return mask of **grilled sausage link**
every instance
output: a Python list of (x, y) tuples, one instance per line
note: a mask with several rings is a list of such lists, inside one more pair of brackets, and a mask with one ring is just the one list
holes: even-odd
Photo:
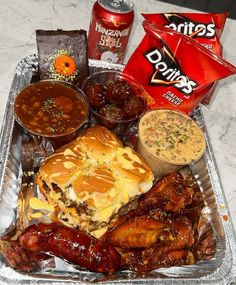
[(101, 241), (79, 230), (67, 227), (63, 225), (40, 223), (28, 227), (19, 237), (19, 243), (22, 248), (34, 252), (44, 252), (61, 258), (69, 262), (80, 266), (95, 272), (110, 273), (114, 273), (119, 269), (120, 263), (120, 254), (109, 244), (107, 242)]

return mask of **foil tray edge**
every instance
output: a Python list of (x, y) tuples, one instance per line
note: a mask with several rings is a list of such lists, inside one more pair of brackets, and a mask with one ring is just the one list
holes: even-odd
[[(11, 152), (11, 145), (13, 134), (14, 125), (13, 106), (15, 95), (27, 84), (29, 84), (32, 73), (37, 67), (37, 55), (29, 55), (23, 59), (18, 63), (12, 83), (4, 116), (2, 129), (0, 135), (0, 147), (1, 151), (0, 156), (0, 206), (2, 202), (4, 193), (3, 184), (7, 169)], [(225, 234), (226, 250), (223, 263), (230, 262), (230, 267), (221, 268), (221, 266), (213, 273), (200, 278), (176, 278), (174, 277), (150, 279), (141, 278), (137, 280), (127, 279), (123, 279), (105, 282), (101, 282), (98, 284), (112, 284), (117, 283), (124, 284), (128, 283), (137, 284), (186, 284), (227, 284), (236, 281), (236, 242), (235, 235), (232, 223), (230, 219), (226, 222), (222, 222), (222, 226)], [(221, 218), (225, 215), (230, 216), (216, 163), (207, 130), (203, 115), (199, 107), (194, 114), (195, 118), (204, 130), (208, 148), (204, 158), (209, 176), (214, 189), (216, 202), (218, 206), (218, 213)], [(39, 276), (34, 277), (29, 274), (22, 274), (4, 265), (4, 263), (0, 263), (0, 276), (1, 284), (32, 284), (37, 284), (54, 285), (63, 283), (68, 284), (74, 284), (75, 281), (78, 284), (90, 283), (88, 279), (85, 278), (81, 281), (75, 278), (54, 280), (49, 277), (43, 279)], [(93, 60), (89, 60), (90, 68), (95, 70), (104, 69), (113, 69), (122, 70), (124, 66)], [(204, 264), (200, 265), (199, 270), (204, 270)], [(196, 171), (195, 166), (191, 166), (193, 173)]]

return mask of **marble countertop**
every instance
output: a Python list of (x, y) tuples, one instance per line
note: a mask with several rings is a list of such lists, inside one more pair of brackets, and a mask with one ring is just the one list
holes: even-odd
[[(91, 10), (94, 1), (90, 0), (85, 1), (81, 0), (14, 0), (8, 1), (0, 0), (0, 58), (1, 62), (0, 67), (0, 127), (2, 126), (3, 118), (10, 88), (16, 65), (24, 57), (30, 54), (36, 53), (35, 29), (54, 29), (61, 28), (66, 30), (75, 29), (83, 29), (88, 30)], [(204, 116), (214, 152), (230, 213), (235, 229), (236, 229), (236, 155), (235, 149), (236, 139), (236, 76), (221, 80), (216, 91), (214, 100), (209, 108), (203, 107)], [(141, 12), (151, 13), (158, 12), (189, 11), (188, 9), (179, 7), (153, 0), (135, 0), (135, 11), (136, 15), (135, 22), (126, 57), (127, 60), (143, 37), (144, 33), (141, 23), (142, 19)], [(236, 41), (236, 21), (228, 19), (225, 28), (222, 38), (222, 42), (224, 47), (224, 57), (233, 64), (236, 65), (236, 55), (235, 51)]]

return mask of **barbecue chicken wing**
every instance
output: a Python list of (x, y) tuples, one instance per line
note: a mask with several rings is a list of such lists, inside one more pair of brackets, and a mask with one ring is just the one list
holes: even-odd
[(153, 270), (158, 268), (163, 267), (179, 266), (185, 264), (192, 264), (195, 262), (194, 257), (191, 251), (186, 249), (179, 250), (162, 253), (158, 247), (150, 247), (152, 248), (147, 248), (143, 250), (133, 251), (126, 252), (122, 254), (121, 265), (123, 269), (126, 269), (139, 272), (144, 272)]
[(141, 216), (132, 219), (128, 222), (120, 226), (108, 234), (107, 238), (110, 243), (118, 247), (118, 250), (121, 255), (121, 264), (122, 268), (140, 272), (149, 271), (161, 267), (165, 267), (176, 266), (184, 264), (193, 264), (195, 261), (194, 255), (191, 248), (195, 242), (194, 237), (194, 233), (191, 222), (186, 217), (173, 220), (167, 219), (166, 222), (156, 220), (153, 218), (146, 216)]
[(140, 197), (138, 201), (138, 210), (144, 210), (156, 208), (159, 208), (165, 211), (176, 212), (184, 208), (192, 203), (194, 194), (194, 190), (186, 184), (184, 179), (182, 175), (178, 172), (174, 172), (161, 179), (145, 194)]
[(194, 232), (192, 228), (192, 224), (187, 218), (183, 217), (184, 218), (171, 219), (160, 214), (160, 211), (154, 212), (147, 215), (138, 216), (132, 217), (127, 221), (121, 224), (118, 222), (118, 226), (111, 229), (106, 233), (105, 238), (112, 245), (124, 248), (140, 248), (149, 247), (153, 246), (160, 247), (160, 251), (167, 251), (181, 249), (185, 247), (190, 247), (194, 242)]

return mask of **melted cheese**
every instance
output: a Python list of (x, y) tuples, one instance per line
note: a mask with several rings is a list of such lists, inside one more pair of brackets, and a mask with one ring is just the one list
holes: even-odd
[(152, 153), (154, 156), (163, 161), (175, 164), (189, 164), (202, 156), (205, 150), (206, 144), (203, 132), (197, 124), (188, 116), (176, 111), (168, 110), (153, 110), (144, 115), (139, 124), (139, 136), (140, 140), (148, 152)]
[(91, 235), (95, 236), (94, 237), (99, 239), (104, 233), (105, 235), (105, 233), (107, 229), (107, 227), (106, 227), (99, 229), (91, 232)]
[(39, 219), (43, 217), (43, 213), (39, 212), (35, 212), (37, 213), (28, 214), (28, 217), (30, 220)]
[(43, 201), (36, 197), (32, 197), (29, 202), (30, 207), (35, 210), (46, 210), (52, 212), (54, 211), (54, 207), (46, 202), (43, 202)]

